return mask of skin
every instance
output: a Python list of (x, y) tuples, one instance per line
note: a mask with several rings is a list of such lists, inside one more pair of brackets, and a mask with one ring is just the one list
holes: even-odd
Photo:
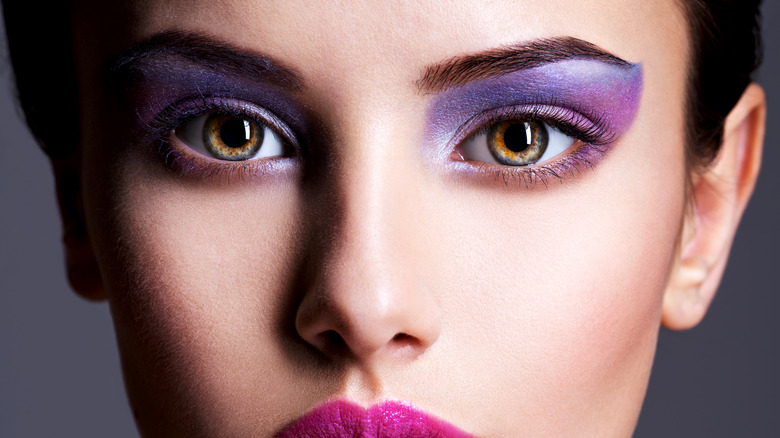
[[(757, 173), (763, 130), (763, 93), (755, 86), (729, 125), (730, 152), (709, 172), (691, 174), (684, 161), (684, 97), (688, 42), (684, 17), (675, 1), (496, 1), (475, 8), (471, 2), (381, 2), (369, 3), (150, 0), (117, 7), (113, 2), (76, 2), (74, 28), (81, 115), (80, 190), (61, 193), (61, 203), (78, 205), (79, 217), (64, 216), (65, 224), (80, 222), (87, 232), (65, 238), (71, 283), (82, 295), (110, 302), (131, 405), (143, 436), (270, 436), (326, 400), (345, 399), (367, 406), (389, 399), (406, 401), (477, 436), (631, 436), (644, 397), (660, 324), (685, 329), (698, 323), (717, 287), (733, 234)], [(581, 38), (644, 68), (644, 88), (634, 121), (595, 168), (545, 188), (528, 189), (487, 178), (461, 178), (420, 152), (428, 111), (437, 94), (420, 94), (414, 84), (427, 65), (454, 57), (539, 38), (560, 36)], [(104, 63), (131, 45), (170, 29), (201, 32), (249, 52), (261, 53), (297, 70), (307, 86), (295, 96), (318, 121), (326, 153), (318, 164), (234, 180), (181, 178), (127, 131), (132, 117), (101, 80)], [(725, 174), (738, 184), (730, 189), (704, 184)], [(686, 195), (687, 181), (692, 181), (699, 208)], [(344, 342), (333, 344), (333, 331)]]

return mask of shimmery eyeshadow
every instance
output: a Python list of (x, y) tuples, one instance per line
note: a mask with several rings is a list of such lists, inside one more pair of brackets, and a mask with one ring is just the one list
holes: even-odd
[[(295, 132), (304, 134), (306, 126), (303, 113), (300, 106), (283, 87), (271, 81), (264, 81), (262, 76), (249, 78), (229, 71), (223, 71), (207, 68), (186, 59), (174, 56), (158, 56), (137, 61), (129, 68), (113, 73), (108, 82), (121, 92), (124, 103), (135, 112), (139, 130), (143, 132), (153, 125), (156, 117), (169, 106), (185, 100), (204, 100), (212, 98), (226, 98), (247, 101), (266, 109), (280, 118)], [(153, 136), (160, 133), (148, 133)]]
[(287, 157), (233, 163), (229, 165), (173, 145), (169, 140), (172, 131), (208, 111), (224, 111), (230, 114), (253, 117), (269, 126), (290, 142), (292, 148), (297, 149), (305, 142), (310, 130), (304, 108), (295, 98), (300, 84), (288, 81), (280, 81), (278, 71), (255, 69), (254, 74), (243, 74), (235, 68), (220, 68), (220, 64), (209, 64), (178, 55), (156, 54), (152, 56), (142, 56), (107, 72), (106, 84), (109, 93), (117, 99), (117, 109), (124, 112), (122, 119), (128, 122), (128, 145), (159, 157), (168, 169), (177, 175), (215, 182), (228, 182), (246, 177), (261, 178), (265, 181), (275, 176), (292, 175), (291, 171), (300, 164), (300, 160)]
[(638, 109), (643, 85), (642, 64), (633, 64), (629, 68), (597, 61), (576, 59), (547, 64), (539, 67), (510, 73), (496, 77), (474, 81), (461, 87), (446, 90), (435, 97), (429, 110), (426, 131), (426, 141), (438, 157), (448, 156), (451, 142), (459, 128), (471, 119), (491, 110), (503, 107), (532, 107), (536, 106), (557, 107), (576, 113), (591, 121), (603, 124), (609, 137), (616, 140), (629, 129)]

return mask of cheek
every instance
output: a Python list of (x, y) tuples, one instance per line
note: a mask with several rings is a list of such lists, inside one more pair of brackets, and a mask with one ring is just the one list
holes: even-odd
[(651, 366), (660, 318), (661, 302), (673, 256), (684, 205), (683, 166), (662, 163), (682, 163), (682, 145), (668, 144), (663, 150), (645, 154), (635, 136), (634, 142), (620, 145), (596, 172), (590, 172), (577, 182), (552, 183), (550, 189), (531, 193), (474, 193), (466, 198), (455, 192), (448, 210), (464, 212), (450, 220), (460, 228), (448, 233), (466, 238), (448, 249), (453, 255), (468, 247), (468, 261), (453, 269), (453, 295), (471, 298), (452, 302), (451, 330), (466, 342), (455, 347), (466, 351), (467, 368), (485, 370), (476, 376), (463, 376), (464, 382), (471, 378), (475, 398), (488, 387), (495, 392), (495, 424), (505, 423), (510, 411), (520, 426), (553, 412), (567, 412), (557, 424), (559, 431), (574, 430), (586, 424), (605, 424), (604, 412), (615, 412), (616, 424), (638, 416)]
[[(173, 429), (224, 433), (223, 424), (243, 424), (255, 431), (276, 429), (267, 415), (256, 412), (251, 421), (236, 422), (229, 417), (237, 412), (236, 406), (256, 408), (270, 405), (269, 399), (280, 406), (293, 397), (298, 372), (282, 346), (292, 293), (297, 263), (296, 237), (299, 196), (294, 178), (261, 184), (234, 184), (227, 186), (177, 180), (165, 171), (150, 170), (148, 165), (125, 165), (114, 188), (98, 196), (106, 208), (115, 212), (110, 222), (97, 225), (99, 256), (105, 275), (130, 398), (140, 426), (155, 431)], [(320, 391), (316, 384), (306, 388), (315, 397)], [(171, 420), (191, 423), (170, 425)], [(208, 424), (196, 424), (208, 418)]]

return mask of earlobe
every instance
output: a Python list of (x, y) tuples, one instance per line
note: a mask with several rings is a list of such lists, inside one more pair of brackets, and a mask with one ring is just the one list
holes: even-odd
[(68, 280), (71, 286), (78, 294), (87, 299), (98, 301), (106, 299), (98, 267), (91, 244), (86, 236), (74, 234), (64, 231), (63, 238), (63, 243), (65, 248), (66, 260), (66, 268)]
[(753, 191), (760, 167), (764, 135), (766, 111), (765, 95), (761, 87), (751, 83), (726, 119), (722, 145), (717, 159), (705, 170), (694, 175), (690, 212), (685, 217), (677, 258), (670, 275), (663, 301), (662, 322), (668, 329), (681, 330), (692, 328), (702, 320), (714, 296), (723, 274), (736, 230), (747, 203)]
[(714, 295), (714, 290), (705, 287), (705, 283), (710, 275), (710, 267), (708, 261), (699, 256), (692, 255), (679, 260), (671, 277), (664, 296), (662, 312), (662, 322), (667, 328), (675, 330), (684, 330), (694, 327), (702, 320)]
[(54, 161), (52, 166), (54, 171), (57, 189), (57, 196), (63, 227), (63, 244), (65, 251), (67, 277), (71, 286), (78, 294), (87, 299), (98, 301), (106, 298), (100, 273), (93, 249), (86, 227), (84, 211), (81, 196), (80, 174), (73, 163), (74, 159)]

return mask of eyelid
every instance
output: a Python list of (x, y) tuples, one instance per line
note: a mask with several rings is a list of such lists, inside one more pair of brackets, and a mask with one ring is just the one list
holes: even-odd
[[(304, 155), (301, 150), (300, 138), (286, 121), (267, 108), (248, 101), (227, 96), (205, 96), (201, 95), (184, 98), (166, 106), (163, 110), (154, 115), (151, 121), (145, 124), (144, 134), (141, 138), (144, 144), (156, 145), (154, 152), (160, 159), (163, 165), (178, 177), (184, 177), (211, 183), (229, 183), (246, 179), (268, 181), (274, 178), (292, 175), (300, 168)], [(210, 113), (218, 113), (253, 119), (274, 133), (283, 142), (283, 146), (290, 149), (292, 154), (266, 159), (235, 161), (225, 161), (197, 152), (176, 137), (175, 129)]]
[(528, 119), (537, 120), (545, 123), (565, 134), (587, 144), (602, 145), (608, 144), (614, 141), (613, 135), (600, 117), (592, 120), (579, 112), (563, 107), (546, 104), (542, 105), (534, 104), (527, 105), (507, 106), (490, 109), (471, 118), (458, 128), (451, 141), (448, 150), (452, 150), (468, 139), (486, 129), (492, 124), (514, 119)]
[[(473, 179), (475, 183), (501, 184), (508, 187), (516, 185), (527, 190), (550, 187), (550, 180), (556, 180), (562, 184), (565, 180), (577, 178), (586, 171), (594, 169), (599, 162), (605, 158), (618, 136), (616, 131), (606, 122), (607, 117), (595, 117), (591, 114), (547, 102), (543, 104), (520, 104), (495, 107), (479, 113), (460, 125), (445, 144), (448, 167), (454, 174)], [(462, 159), (459, 149), (461, 145), (482, 131), (487, 131), (490, 125), (513, 119), (533, 119), (544, 123), (576, 140), (567, 150), (541, 163), (537, 162), (526, 166), (514, 166)]]
[(536, 167), (553, 163), (562, 155), (583, 144), (580, 140), (566, 134), (544, 122), (537, 122), (541, 124), (540, 128), (546, 130), (547, 144), (541, 155), (537, 161), (526, 164), (509, 164), (501, 163), (497, 157), (493, 155), (489, 145), (492, 127), (483, 128), (476, 133), (468, 137), (455, 148), (458, 151), (457, 158), (472, 162), (480, 162), (493, 165), (520, 168)]
[(200, 97), (193, 99), (186, 99), (167, 106), (155, 119), (154, 124), (162, 138), (170, 139), (171, 136), (175, 137), (174, 130), (200, 117), (210, 113), (230, 115), (240, 118), (250, 118), (274, 131), (283, 141), (291, 146), (298, 152), (300, 148), (298, 137), (290, 127), (271, 111), (260, 106), (243, 100), (227, 97)]

